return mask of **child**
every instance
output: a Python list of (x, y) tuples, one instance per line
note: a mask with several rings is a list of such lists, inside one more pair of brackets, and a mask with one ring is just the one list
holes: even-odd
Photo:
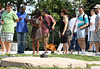
[(1, 20), (1, 24), (3, 24), (3, 26), (1, 32), (1, 39), (4, 43), (6, 50), (6, 54), (9, 54), (11, 47), (11, 41), (13, 41), (14, 29), (14, 23), (19, 21), (18, 17), (17, 16), (12, 10), (12, 5), (10, 4), (8, 4), (6, 8), (6, 10), (3, 14)]

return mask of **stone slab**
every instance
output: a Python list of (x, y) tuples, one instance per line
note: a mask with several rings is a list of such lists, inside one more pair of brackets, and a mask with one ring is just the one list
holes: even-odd
[(66, 58), (56, 58), (58, 57), (47, 58), (33, 57), (12, 57), (8, 58), (5, 58), (1, 60), (1, 65), (2, 67), (13, 66), (20, 66), (33, 67), (59, 67), (63, 68), (72, 67), (73, 68), (78, 67), (85, 68), (86, 66), (86, 61), (79, 60)]

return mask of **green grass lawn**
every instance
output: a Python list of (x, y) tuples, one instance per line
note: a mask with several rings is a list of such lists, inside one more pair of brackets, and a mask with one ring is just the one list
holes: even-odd
[[(52, 55), (48, 55), (48, 57), (55, 57), (68, 58), (81, 60), (88, 61), (100, 61), (100, 56), (93, 56), (81, 55), (77, 55), (73, 54), (75, 55), (70, 54), (66, 55), (68, 54), (50, 54)], [(40, 55), (27, 54), (10, 54), (6, 55), (3, 56), (6, 56), (13, 57), (11, 56), (19, 57), (26, 57), (30, 56), (35, 57), (40, 57)]]
[[(3, 68), (5, 67), (0, 67), (0, 69), (73, 69), (73, 68), (69, 67), (70, 68), (65, 68), (53, 67), (44, 68), (42, 67), (38, 68), (28, 67), (7, 67)], [(77, 67), (75, 68), (74, 69), (91, 69), (91, 66), (100, 66), (100, 65), (94, 64), (90, 65), (87, 66), (89, 67), (83, 68)]]

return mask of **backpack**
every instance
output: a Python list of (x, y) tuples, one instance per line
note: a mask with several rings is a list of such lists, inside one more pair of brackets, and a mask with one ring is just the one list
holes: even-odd
[[(89, 23), (87, 27), (86, 28), (90, 27), (90, 18), (88, 16)], [(84, 14), (83, 17), (83, 21), (85, 21), (85, 15), (87, 14)], [(78, 17), (79, 19), (79, 14)]]

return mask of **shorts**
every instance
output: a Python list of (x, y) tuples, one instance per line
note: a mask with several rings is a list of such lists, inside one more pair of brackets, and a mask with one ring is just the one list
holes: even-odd
[(1, 37), (1, 33), (2, 25), (0, 25), (0, 39)]
[(77, 34), (77, 39), (85, 38), (85, 29), (81, 29), (81, 31), (78, 27)]
[(41, 43), (42, 41), (44, 43), (49, 41), (49, 35), (51, 34), (47, 33), (42, 33)]
[(94, 33), (94, 42), (100, 42), (100, 30), (99, 28), (97, 33)]
[(68, 40), (72, 40), (72, 36), (73, 38), (72, 34), (71, 36), (68, 36)]
[(91, 42), (93, 42), (95, 37), (94, 38), (95, 34), (94, 31), (90, 31), (89, 40)]
[(13, 38), (14, 34), (10, 33), (3, 32), (2, 34), (1, 32), (1, 41), (3, 41), (12, 42), (13, 40)]

